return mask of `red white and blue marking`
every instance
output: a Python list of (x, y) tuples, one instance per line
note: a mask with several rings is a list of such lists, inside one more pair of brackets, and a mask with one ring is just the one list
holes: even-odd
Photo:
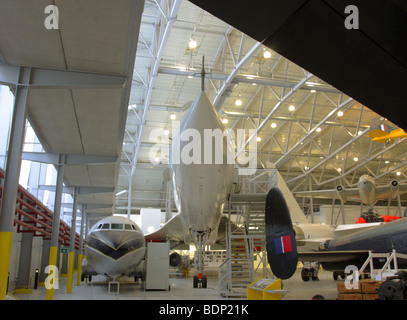
[(277, 255), (285, 253), (290, 252), (294, 249), (292, 249), (291, 237), (290, 235), (286, 235), (286, 236), (279, 237), (274, 239), (276, 253)]

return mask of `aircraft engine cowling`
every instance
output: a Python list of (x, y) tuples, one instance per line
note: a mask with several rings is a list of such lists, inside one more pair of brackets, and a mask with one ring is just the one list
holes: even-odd
[(169, 263), (171, 267), (178, 267), (182, 264), (182, 260), (181, 255), (176, 252), (172, 252), (170, 255), (169, 259)]
[(390, 189), (390, 195), (391, 199), (397, 198), (395, 197), (398, 195), (399, 189), (399, 185), (398, 181), (394, 180), (391, 182)]
[(338, 185), (336, 188), (336, 192), (337, 192), (339, 198), (344, 202), (346, 202), (347, 201), (345, 193), (345, 189), (342, 185)]

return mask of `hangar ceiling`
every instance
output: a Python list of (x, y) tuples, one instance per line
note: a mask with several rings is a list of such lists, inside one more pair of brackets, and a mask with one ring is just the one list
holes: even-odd
[[(86, 205), (87, 212), (91, 214), (112, 215), (114, 206), (115, 192), (119, 173), (121, 148), (124, 132), (131, 83), (126, 79), (131, 77), (135, 56), (141, 15), (143, 8), (143, 2), (127, 0), (112, 9), (113, 1), (109, 0), (35, 1), (23, 0), (18, 1), (0, 0), (0, 84), (9, 85), (15, 93), (17, 87), (24, 85), (29, 88), (27, 103), (27, 117), (35, 131), (46, 153), (54, 155), (63, 154), (69, 155), (65, 164), (70, 164), (65, 167), (64, 180), (66, 186), (85, 187), (94, 191), (78, 197), (80, 203)], [(47, 16), (43, 10), (49, 5), (55, 5), (59, 12), (58, 29), (47, 29), (43, 23)], [(29, 156), (36, 161), (44, 161), (44, 154)]]
[[(166, 208), (168, 185), (164, 178), (167, 159), (162, 154), (149, 160), (149, 153), (157, 143), (165, 144), (154, 136), (158, 129), (172, 137), (172, 125), (179, 121), (199, 92), (201, 83), (200, 72), (204, 55), (206, 74), (205, 89), (210, 99), (227, 123), (226, 128), (254, 130), (262, 140), (257, 142), (259, 169), (268, 161), (274, 162), (292, 191), (330, 189), (339, 184), (349, 187), (355, 187), (358, 179), (364, 173), (374, 177), (378, 185), (387, 184), (394, 178), (406, 183), (406, 171), (407, 141), (403, 139), (387, 144), (372, 142), (369, 133), (372, 122), (396, 129), (394, 124), (364, 104), (380, 98), (380, 103), (400, 101), (402, 95), (393, 88), (390, 95), (386, 87), (379, 90), (368, 81), (363, 88), (363, 95), (359, 95), (360, 83), (352, 87), (353, 81), (360, 80), (358, 69), (346, 66), (344, 57), (342, 62), (324, 54), (321, 48), (327, 43), (323, 37), (308, 38), (296, 37), (289, 41), (295, 49), (295, 43), (304, 42), (320, 54), (313, 59), (314, 64), (303, 63), (311, 68), (321, 62), (317, 70), (324, 76), (318, 77), (286, 58), (283, 49), (274, 51), (261, 44), (256, 40), (238, 30), (240, 26), (253, 25), (242, 19), (236, 28), (231, 26), (186, 0), (146, 0), (142, 17), (121, 158), (121, 166), (116, 195), (116, 212), (125, 213), (130, 208), (133, 214), (143, 207)], [(226, 11), (223, 2), (205, 1), (212, 8), (219, 9), (230, 16), (224, 16), (225, 21), (236, 21), (229, 6)], [(259, 6), (249, 6), (247, 15), (268, 13), (273, 11), (259, 10)], [(392, 73), (403, 83), (403, 66), (394, 66)], [(327, 62), (335, 67), (337, 74), (325, 76), (324, 66)], [(297, 1), (297, 6), (315, 6), (315, 1)], [(292, 57), (309, 57), (309, 53), (299, 49)], [(388, 78), (371, 79), (389, 87)], [(341, 80), (335, 87), (320, 79)], [(189, 48), (190, 39), (196, 41), (196, 48)], [(376, 61), (373, 70), (385, 68)], [(342, 93), (338, 88), (347, 89), (348, 94)], [(402, 205), (406, 204), (407, 198), (402, 196)], [(358, 40), (354, 38), (350, 44), (356, 45)], [(270, 50), (271, 57), (263, 55)], [(245, 8), (237, 7), (237, 13)], [(287, 7), (288, 17), (292, 9)], [(263, 21), (275, 20), (258, 18)], [(275, 4), (282, 1), (269, 1)], [(343, 50), (336, 53), (343, 55)]]
[[(346, 1), (340, 0), (295, 0), (291, 1), (277, 0), (261, 0), (250, 6), (243, 1), (190, 0), (194, 3), (291, 60), (377, 112), (407, 130), (407, 120), (399, 118), (399, 111), (404, 105), (404, 100), (400, 93), (407, 84), (407, 68), (405, 32), (407, 25), (407, 4), (400, 0), (379, 1), (359, 0)], [(345, 19), (349, 19), (356, 28), (345, 27)], [(233, 10), (228, 9), (233, 6)]]

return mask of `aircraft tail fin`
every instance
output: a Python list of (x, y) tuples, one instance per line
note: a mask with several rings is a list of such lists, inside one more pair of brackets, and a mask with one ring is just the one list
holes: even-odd
[(273, 173), (270, 173), (275, 175), (274, 181), (274, 186), (279, 188), (283, 194), (288, 206), (291, 218), (294, 223), (309, 223), (304, 214), (298, 203), (294, 197), (292, 193), (287, 186), (284, 180), (276, 168), (274, 163), (266, 161), (266, 164), (268, 169), (276, 169)]
[(295, 235), (287, 204), (283, 194), (279, 188), (274, 187), (269, 190), (266, 200), (265, 213), (266, 237), (266, 242), (267, 256), (270, 267), (275, 276), (282, 279), (289, 279), (297, 269), (298, 255), (295, 238)]
[(388, 133), (380, 129), (374, 129), (369, 132), (369, 137), (373, 138), (380, 137), (387, 135), (388, 135)]

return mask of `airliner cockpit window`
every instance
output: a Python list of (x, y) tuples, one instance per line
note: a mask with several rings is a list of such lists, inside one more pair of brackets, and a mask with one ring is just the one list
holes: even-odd
[(131, 226), (133, 230), (137, 230), (135, 226), (133, 225), (131, 225)]
[(102, 229), (106, 229), (104, 230), (109, 229), (110, 225), (109, 227), (110, 224), (106, 223), (108, 224), (104, 223), (106, 224), (103, 224)]
[(123, 224), (112, 223), (111, 225), (111, 229), (114, 230), (122, 230), (123, 228)]
[(103, 224), (99, 224), (97, 227), (97, 229), (101, 229), (102, 225)]
[(132, 230), (131, 225), (129, 224), (125, 224), (125, 230)]

